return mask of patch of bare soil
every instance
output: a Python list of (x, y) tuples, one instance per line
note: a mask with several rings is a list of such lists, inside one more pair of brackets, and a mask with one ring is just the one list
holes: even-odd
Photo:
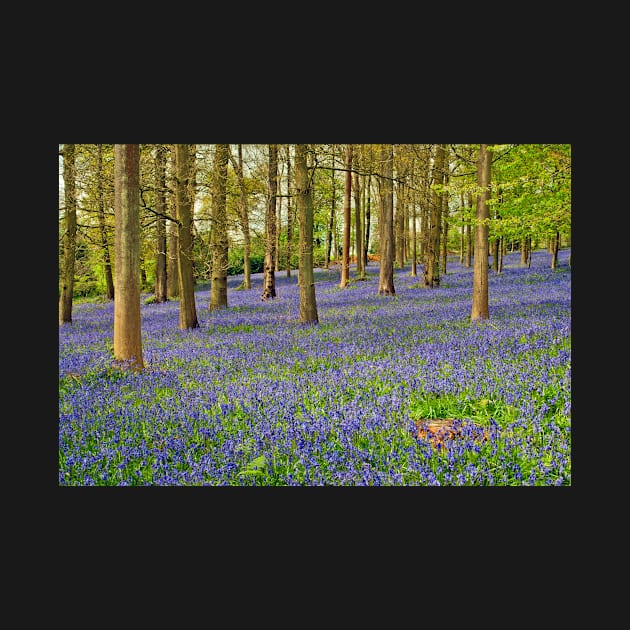
[[(436, 449), (447, 440), (454, 440), (463, 438), (463, 430), (467, 426), (462, 423), (457, 424), (455, 418), (435, 418), (431, 419), (421, 419), (415, 420), (417, 430), (416, 437), (423, 439), (428, 439)], [(475, 437), (475, 441), (487, 441), (489, 433), (478, 424), (472, 423), (477, 431), (474, 432), (479, 436)]]

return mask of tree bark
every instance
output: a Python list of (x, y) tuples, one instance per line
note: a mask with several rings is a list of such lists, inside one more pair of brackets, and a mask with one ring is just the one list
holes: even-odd
[(492, 153), (488, 149), (488, 144), (480, 144), (477, 166), (477, 182), (479, 190), (477, 197), (477, 204), (475, 228), (475, 244), (473, 278), (473, 290), (471, 320), (488, 319), (489, 315), (488, 296), (488, 256), (489, 252), (488, 233), (489, 208), (488, 203), (490, 196), (490, 177)]
[(65, 211), (65, 230), (63, 239), (64, 247), (63, 279), (59, 302), (59, 325), (72, 322), (73, 295), (76, 258), (77, 208), (75, 176), (75, 144), (65, 144), (63, 150), (63, 168)]
[(318, 323), (318, 318), (313, 267), (313, 218), (314, 212), (306, 159), (307, 146), (303, 144), (296, 144), (295, 149), (295, 181), (298, 213), (299, 245), (299, 273), (298, 278), (300, 293), (300, 311), (299, 322), (304, 323)]
[(380, 251), (380, 263), (378, 295), (394, 295), (395, 291), (393, 275), (394, 259), (394, 236), (393, 213), (393, 145), (389, 144), (381, 145), (380, 159), (381, 163), (379, 181), (380, 206), (379, 229)]
[(228, 307), (227, 294), (228, 246), (226, 199), (227, 191), (227, 166), (229, 158), (229, 144), (217, 144), (215, 149), (213, 198), (212, 209), (212, 264), (210, 298), (209, 311)]
[(287, 230), (287, 241), (286, 254), (287, 258), (286, 265), (286, 276), (291, 277), (291, 261), (293, 253), (293, 233), (294, 229), (293, 212), (291, 192), (291, 160), (290, 149), (291, 145), (287, 144), (287, 149)]
[(140, 302), (140, 229), (139, 206), (139, 144), (114, 144), (114, 155), (115, 257), (114, 340), (114, 356), (116, 361), (125, 366), (137, 370), (144, 369), (142, 350)]
[(343, 202), (344, 216), (343, 245), (341, 270), (340, 289), (347, 286), (349, 279), (350, 253), (351, 208), (352, 176), (353, 144), (349, 144), (346, 149), (344, 198)]
[(97, 144), (97, 183), (98, 215), (102, 249), (107, 299), (114, 300), (114, 285), (110, 251), (105, 218), (105, 198), (103, 181), (104, 177), (103, 172), (103, 144)]
[[(424, 287), (437, 288), (440, 283), (439, 256), (440, 250), (440, 235), (442, 207), (442, 193), (434, 188), (431, 197), (430, 222), (428, 228), (426, 259), (424, 274)], [(446, 151), (446, 145), (440, 144), (436, 146), (436, 153), (433, 172), (433, 184), (438, 186), (443, 183)]]
[[(173, 208), (170, 214), (176, 220), (170, 222), (168, 228), (169, 233), (168, 237), (167, 256), (167, 297), (170, 299), (175, 299), (179, 297), (179, 265), (178, 261), (179, 255), (179, 248), (178, 237), (179, 227), (178, 222), (176, 193), (167, 196), (167, 204)], [(176, 167), (175, 146), (172, 144), (168, 152), (169, 156), (168, 165), (168, 176), (171, 183), (172, 183), (171, 190), (177, 190), (176, 175)]]
[(359, 175), (355, 172), (353, 175), (353, 188), (355, 204), (355, 215), (356, 269), (356, 278), (359, 280), (365, 280), (364, 246), (363, 233), (362, 209), (361, 198), (362, 193), (360, 184)]
[(262, 300), (276, 297), (275, 282), (275, 259), (276, 253), (275, 249), (276, 235), (276, 207), (278, 160), (278, 144), (268, 144), (269, 151), (268, 172), (268, 196), (267, 209), (265, 221), (265, 250)]
[(156, 245), (155, 280), (155, 301), (161, 303), (168, 300), (167, 291), (167, 245), (166, 210), (166, 185), (165, 181), (166, 157), (166, 150), (164, 145), (157, 145), (155, 156), (155, 165), (156, 195), (155, 200), (157, 216), (156, 223), (157, 232)]
[(190, 177), (191, 173), (190, 160), (190, 144), (175, 144), (176, 162), (176, 197), (178, 224), (178, 249), (179, 293), (180, 304), (179, 315), (179, 328), (183, 330), (197, 328), (199, 324), (197, 316), (194, 289), (194, 280), (192, 254), (192, 206)]

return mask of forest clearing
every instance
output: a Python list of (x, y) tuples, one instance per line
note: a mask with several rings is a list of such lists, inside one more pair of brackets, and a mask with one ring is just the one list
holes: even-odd
[(71, 325), (59, 327), (59, 486), (377, 486), (571, 486), (571, 282), (570, 249), (560, 249), (554, 269), (547, 249), (532, 250), (530, 266), (520, 265), (520, 252), (505, 253), (501, 272), (488, 271), (488, 319), (470, 320), (474, 270), (462, 264), (457, 256), (450, 256), (438, 289), (423, 287), (420, 278), (410, 275), (410, 265), (393, 270), (396, 295), (378, 295), (379, 262), (368, 261), (364, 280), (354, 281), (340, 289), (340, 269), (314, 269), (318, 324), (300, 322), (299, 274), (275, 273), (275, 299), (262, 301), (263, 273), (251, 274), (252, 290), (242, 290), (243, 275), (227, 276), (228, 308), (209, 310), (209, 283), (194, 290), (199, 327), (178, 329), (180, 301), (152, 302), (150, 292), (141, 295), (142, 348), (145, 370), (124, 370), (113, 365), (114, 301), (76, 301)]

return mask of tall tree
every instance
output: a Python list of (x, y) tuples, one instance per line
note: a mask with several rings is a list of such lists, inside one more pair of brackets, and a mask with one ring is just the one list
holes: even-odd
[(140, 256), (139, 159), (140, 153), (138, 144), (114, 144), (114, 155), (115, 263), (114, 336), (114, 356), (117, 362), (137, 370), (144, 369), (142, 349), (140, 299)]
[(72, 315), (76, 253), (77, 215), (77, 208), (75, 174), (75, 144), (65, 144), (62, 151), (63, 159), (63, 169), (65, 212), (65, 227), (63, 236), (64, 250), (63, 278), (59, 302), (59, 325), (72, 322)]
[(356, 269), (356, 278), (359, 280), (365, 280), (364, 243), (363, 232), (362, 209), (361, 199), (362, 193), (359, 175), (356, 171), (353, 175), (353, 189), (355, 204), (355, 215)]
[(380, 152), (380, 175), (378, 179), (379, 183), (380, 206), (379, 227), (380, 251), (380, 263), (378, 295), (394, 295), (395, 291), (393, 275), (394, 259), (393, 188), (393, 167), (394, 153), (392, 144), (382, 144)]
[(267, 146), (269, 151), (268, 168), (268, 191), (267, 210), (265, 218), (265, 252), (263, 272), (263, 287), (262, 300), (276, 297), (275, 282), (275, 259), (276, 253), (275, 249), (276, 239), (276, 212), (278, 177), (278, 144), (271, 144)]
[(157, 237), (156, 242), (155, 281), (155, 301), (159, 303), (167, 301), (167, 264), (166, 199), (165, 171), (166, 167), (166, 149), (163, 144), (158, 144), (155, 151), (155, 179), (156, 191), (155, 195)]
[(331, 176), (331, 206), (330, 215), (327, 233), (326, 248), (325, 268), (328, 269), (331, 261), (331, 255), (333, 244), (333, 235), (335, 227), (336, 199), (336, 189), (335, 185), (336, 181), (335, 160), (335, 145), (333, 144), (331, 148), (332, 161)]
[[(368, 258), (370, 242), (371, 214), (371, 198), (372, 176), (369, 172), (367, 176), (367, 181), (364, 187), (366, 196), (365, 211), (365, 227), (364, 250), (364, 269), (366, 269), (368, 264)], [(371, 147), (370, 149), (370, 156), (371, 154)]]
[(439, 143), (436, 147), (436, 153), (433, 172), (432, 196), (428, 232), (425, 269), (424, 272), (424, 286), (432, 288), (438, 287), (440, 282), (439, 260), (440, 246), (440, 234), (442, 207), (443, 201), (441, 188), (444, 176), (446, 153), (446, 145)]
[(349, 281), (350, 247), (351, 215), (352, 168), (353, 154), (353, 144), (348, 144), (346, 150), (345, 169), (345, 181), (343, 205), (344, 213), (344, 219), (343, 242), (341, 272), (340, 288), (346, 287)]
[(312, 197), (306, 159), (307, 145), (297, 144), (295, 148), (295, 191), (297, 200), (299, 241), (299, 265), (298, 278), (300, 293), (300, 323), (318, 323), (318, 318), (313, 266), (313, 230), (314, 214)]
[(178, 268), (180, 305), (179, 314), (179, 328), (183, 330), (196, 328), (200, 325), (197, 316), (194, 289), (194, 280), (192, 254), (192, 197), (191, 192), (192, 186), (190, 181), (191, 171), (191, 149), (189, 144), (175, 144), (176, 172), (176, 197), (178, 228)]
[(167, 268), (167, 297), (170, 299), (175, 299), (179, 297), (179, 246), (178, 242), (179, 224), (179, 220), (177, 214), (177, 187), (176, 164), (176, 154), (175, 145), (171, 145), (168, 152), (167, 175), (168, 182), (167, 189), (173, 191), (167, 198), (167, 206), (171, 208), (170, 214), (174, 219), (168, 223)]
[(487, 144), (480, 144), (477, 165), (477, 181), (478, 189), (475, 228), (475, 237), (473, 279), (473, 290), (471, 320), (488, 319), (489, 315), (488, 296), (488, 259), (489, 251), (488, 232), (490, 187), (491, 165), (492, 153), (489, 149)]
[(227, 297), (228, 240), (227, 227), (227, 208), (226, 204), (227, 190), (227, 167), (229, 156), (229, 144), (217, 144), (215, 150), (213, 198), (212, 213), (212, 269), (210, 299), (210, 311), (221, 308), (228, 308)]
[(239, 192), (239, 212), (242, 234), (243, 232), (243, 263), (244, 275), (242, 288), (247, 290), (251, 289), (251, 241), (247, 200), (247, 195), (244, 177), (242, 144), (237, 144), (237, 158), (236, 162), (230, 152), (229, 157), (237, 177)]
[(286, 271), (286, 276), (290, 278), (291, 272), (291, 263), (293, 244), (293, 222), (294, 224), (293, 215), (291, 188), (291, 154), (290, 149), (291, 145), (287, 144), (286, 148), (287, 154), (286, 158), (287, 172), (287, 224)]
[(105, 200), (104, 183), (103, 160), (103, 144), (97, 144), (97, 195), (98, 217), (101, 240), (106, 287), (106, 295), (109, 300), (114, 300), (114, 285), (109, 242), (105, 217)]

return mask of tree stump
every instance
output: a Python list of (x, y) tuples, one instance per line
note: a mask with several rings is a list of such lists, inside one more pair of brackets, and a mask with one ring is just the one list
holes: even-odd
[[(453, 418), (435, 418), (431, 419), (421, 419), (415, 420), (417, 430), (416, 437), (423, 439), (428, 439), (432, 446), (437, 449), (447, 440), (452, 440), (463, 437), (463, 428), (467, 425), (461, 424), (454, 426), (457, 421)], [(488, 437), (488, 432), (479, 425), (475, 423), (471, 423), (477, 429), (478, 437), (475, 437), (475, 441), (487, 441)]]

